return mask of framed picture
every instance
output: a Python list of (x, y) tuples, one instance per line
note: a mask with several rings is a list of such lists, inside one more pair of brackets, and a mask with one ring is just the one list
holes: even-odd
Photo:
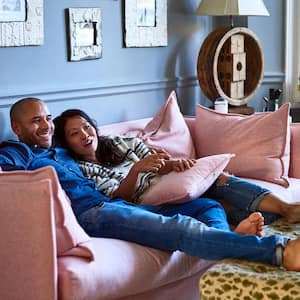
[(68, 31), (69, 39), (68, 43), (69, 49), (69, 61), (78, 61), (90, 59), (96, 59), (102, 57), (102, 45), (101, 22), (101, 8), (69, 8), (67, 11), (68, 15), (68, 19), (69, 33)]
[(25, 11), (26, 5), (26, 0), (1, 0), (0, 3), (0, 22), (11, 22), (18, 21), (24, 22), (26, 18), (26, 9)]
[(154, 0), (139, 0), (141, 1), (137, 1), (136, 6), (137, 4), (137, 12), (136, 14), (137, 20), (136, 19), (137, 24), (135, 24), (139, 27), (155, 27), (156, 23), (155, 24), (156, 18), (156, 1)]
[(125, 26), (124, 39), (126, 47), (149, 47), (166, 46), (168, 45), (167, 28), (167, 0), (125, 0)]
[(0, 0), (0, 47), (22, 46), (33, 45), (42, 45), (44, 41), (43, 5), (43, 0)]

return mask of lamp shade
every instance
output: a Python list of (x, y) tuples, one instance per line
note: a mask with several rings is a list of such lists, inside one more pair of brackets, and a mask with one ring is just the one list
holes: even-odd
[(237, 16), (252, 16), (250, 15), (259, 16), (269, 16), (269, 13), (262, 0), (206, 0), (202, 0), (199, 6), (196, 11), (196, 15), (203, 15), (222, 16), (226, 15)]

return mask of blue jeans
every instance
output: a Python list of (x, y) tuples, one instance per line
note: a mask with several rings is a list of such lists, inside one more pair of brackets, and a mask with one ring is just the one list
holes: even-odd
[(77, 217), (80, 224), (90, 236), (98, 237), (115, 238), (137, 243), (146, 246), (168, 251), (180, 250), (190, 255), (210, 260), (217, 260), (225, 258), (234, 258), (265, 262), (280, 265), (280, 259), (276, 253), (276, 247), (279, 243), (285, 245), (287, 241), (285, 237), (273, 236), (261, 238), (254, 235), (241, 235), (230, 231), (228, 225), (224, 211), (219, 203), (211, 199), (203, 198), (199, 198), (183, 204), (154, 206), (136, 205), (118, 199), (103, 203), (84, 212)]
[[(228, 222), (233, 225), (236, 225), (244, 219), (251, 213), (255, 211), (259, 211), (258, 208), (260, 202), (264, 197), (266, 195), (270, 193), (270, 191), (258, 185), (249, 182), (243, 179), (233, 176), (229, 176), (227, 181), (223, 184), (219, 183), (216, 181), (205, 194), (205, 197), (216, 199), (219, 201), (225, 201), (230, 207), (225, 211), (227, 212)], [(265, 224), (269, 224), (275, 220), (280, 216), (273, 213), (263, 212), (261, 211), (264, 217)]]

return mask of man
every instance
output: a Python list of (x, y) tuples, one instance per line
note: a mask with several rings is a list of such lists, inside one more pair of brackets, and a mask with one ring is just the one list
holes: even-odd
[(91, 236), (116, 238), (138, 243), (147, 246), (169, 251), (179, 250), (191, 255), (214, 260), (226, 258), (234, 258), (265, 262), (284, 267), (288, 270), (300, 271), (300, 239), (290, 240), (286, 237), (274, 236), (260, 238), (254, 235), (242, 235), (229, 231), (224, 212), (218, 203), (209, 199), (205, 201), (198, 199), (184, 204), (155, 206), (136, 206), (121, 199), (109, 199), (98, 191), (93, 181), (89, 180), (83, 176), (75, 161), (69, 157), (64, 149), (51, 147), (54, 127), (51, 116), (44, 102), (35, 98), (28, 98), (19, 101), (12, 106), (10, 114), (12, 128), (21, 142), (3, 142), (0, 146), (0, 165), (3, 170), (21, 169), (30, 170), (49, 165), (55, 168), (62, 186), (70, 198), (74, 212), (80, 224)]

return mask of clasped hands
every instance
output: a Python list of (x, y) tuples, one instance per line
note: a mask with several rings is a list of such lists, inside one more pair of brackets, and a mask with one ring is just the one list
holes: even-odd
[(181, 172), (191, 168), (195, 165), (196, 161), (195, 159), (172, 159), (170, 154), (166, 151), (162, 149), (152, 149), (152, 153), (146, 157), (135, 163), (133, 167), (136, 172), (152, 172), (160, 174), (158, 175), (163, 175), (168, 173), (172, 171)]

